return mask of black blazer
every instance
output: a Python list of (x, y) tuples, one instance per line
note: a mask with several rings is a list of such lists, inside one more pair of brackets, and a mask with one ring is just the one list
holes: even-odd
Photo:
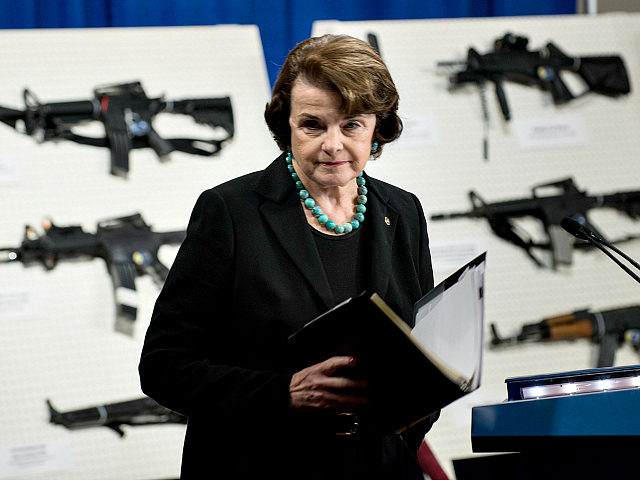
[[(234, 479), (272, 472), (285, 479), (288, 466), (293, 471), (314, 461), (316, 453), (324, 448), (322, 435), (290, 412), (288, 387), (293, 372), (288, 367), (284, 347), (287, 337), (307, 322), (336, 304), (283, 156), (278, 157), (268, 168), (236, 179), (202, 193), (195, 206), (187, 230), (187, 234), (156, 303), (142, 352), (139, 370), (143, 392), (165, 406), (189, 417), (183, 454), (182, 478), (198, 478), (197, 472), (234, 469)], [(366, 176), (369, 191), (366, 218), (370, 246), (371, 286), (404, 319), (412, 318), (413, 303), (434, 286), (425, 218), (418, 199), (411, 193)], [(397, 464), (405, 461), (399, 444), (384, 454)], [(426, 423), (416, 436), (419, 440), (431, 423)], [(297, 471), (291, 478), (312, 478)]]

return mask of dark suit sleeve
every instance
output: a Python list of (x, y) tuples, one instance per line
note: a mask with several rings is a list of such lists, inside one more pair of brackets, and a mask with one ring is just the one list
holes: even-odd
[[(426, 221), (422, 207), (420, 202), (416, 196), (412, 194), (419, 216), (419, 235), (420, 241), (419, 256), (419, 269), (420, 281), (423, 295), (434, 288), (434, 280)], [(417, 452), (421, 442), (426, 434), (431, 428), (440, 415), (439, 410), (428, 417), (410, 428), (401, 434), (405, 442), (409, 447), (413, 453)]]
[(187, 234), (156, 303), (145, 339), (139, 366), (141, 384), (143, 392), (165, 406), (188, 416), (211, 414), (230, 420), (237, 415), (276, 413), (288, 409), (290, 375), (267, 370), (262, 371), (243, 366), (242, 345), (236, 332), (248, 329), (238, 324), (243, 320), (234, 317), (233, 299), (234, 265), (235, 258), (233, 221), (223, 197), (214, 189), (201, 194), (194, 208), (187, 230)]

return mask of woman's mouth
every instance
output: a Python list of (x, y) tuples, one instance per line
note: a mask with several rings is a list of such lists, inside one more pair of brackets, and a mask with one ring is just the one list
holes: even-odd
[(348, 163), (349, 162), (343, 161), (338, 161), (334, 162), (319, 162), (320, 165), (324, 167), (331, 168), (335, 168), (339, 167)]

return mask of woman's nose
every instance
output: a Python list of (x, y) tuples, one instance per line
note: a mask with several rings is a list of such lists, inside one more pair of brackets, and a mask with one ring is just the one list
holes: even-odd
[(331, 127), (326, 130), (323, 140), (322, 147), (323, 151), (329, 154), (333, 154), (341, 150), (343, 145), (342, 142), (342, 133), (338, 127)]

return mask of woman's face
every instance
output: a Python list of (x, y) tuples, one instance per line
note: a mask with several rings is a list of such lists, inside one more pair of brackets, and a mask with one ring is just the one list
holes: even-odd
[(376, 119), (375, 114), (365, 114), (347, 115), (340, 110), (341, 99), (338, 93), (316, 87), (297, 79), (291, 91), (291, 104), (289, 122), (291, 130), (291, 145), (294, 167), (307, 189), (313, 184), (320, 189), (345, 186), (355, 179), (364, 169), (370, 154)]

